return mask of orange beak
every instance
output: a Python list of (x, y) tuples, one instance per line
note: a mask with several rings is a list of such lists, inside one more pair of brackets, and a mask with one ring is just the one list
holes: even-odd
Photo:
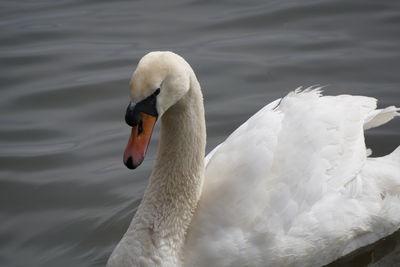
[(131, 135), (124, 153), (124, 164), (130, 169), (134, 169), (141, 164), (145, 156), (147, 149), (153, 130), (155, 124), (157, 119), (157, 117), (141, 112), (139, 114), (139, 123), (132, 127)]

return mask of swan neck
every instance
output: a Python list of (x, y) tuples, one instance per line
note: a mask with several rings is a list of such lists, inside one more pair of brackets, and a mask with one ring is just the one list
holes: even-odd
[(175, 174), (180, 173), (186, 177), (188, 175), (199, 177), (202, 173), (204, 168), (203, 164), (205, 151), (205, 143), (206, 135), (204, 113), (202, 94), (200, 90), (190, 89), (186, 95), (166, 112), (162, 117), (161, 122), (161, 126), (159, 150), (156, 159), (155, 170), (162, 169), (164, 173), (153, 172), (152, 178), (162, 178), (164, 181), (166, 177), (179, 179)]
[[(184, 210), (188, 210), (192, 213), (197, 203), (200, 194), (204, 171), (204, 162), (206, 139), (206, 134), (204, 112), (203, 99), (199, 84), (194, 76), (191, 87), (185, 96), (168, 110), (164, 114), (161, 119), (160, 143), (155, 165), (150, 180), (149, 190), (156, 188), (156, 191), (170, 196), (183, 206)], [(175, 206), (171, 206), (170, 209), (179, 209)]]
[[(191, 221), (201, 193), (204, 173), (204, 162), (206, 139), (206, 135), (203, 100), (202, 94), (197, 80), (193, 74), (191, 87), (184, 97), (166, 111), (161, 118), (161, 127), (159, 148), (154, 167), (143, 200), (135, 217), (136, 223), (142, 228), (151, 228), (150, 234), (153, 244), (162, 244), (164, 255), (157, 255), (163, 258), (172, 258), (178, 260), (174, 264), (179, 265), (180, 254), (184, 244), (187, 229)], [(152, 251), (160, 251), (158, 248)]]

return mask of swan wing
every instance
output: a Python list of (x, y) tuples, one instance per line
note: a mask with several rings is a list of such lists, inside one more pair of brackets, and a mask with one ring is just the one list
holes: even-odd
[[(358, 247), (374, 241), (398, 228), (400, 219), (395, 216), (390, 217), (388, 213), (400, 214), (400, 174), (398, 152), (381, 159), (368, 159), (364, 139), (364, 129), (378, 126), (398, 115), (395, 106), (376, 111), (376, 99), (367, 97), (344, 95), (334, 97), (321, 95), (320, 88), (293, 91), (283, 98), (275, 101), (264, 107), (236, 130), (206, 158), (205, 180), (200, 201), (188, 233), (185, 251), (185, 265), (190, 266), (292, 266), (317, 266), (325, 264)], [(393, 167), (387, 173), (381, 170), (388, 164)], [(389, 200), (382, 200), (382, 193), (386, 193)]]

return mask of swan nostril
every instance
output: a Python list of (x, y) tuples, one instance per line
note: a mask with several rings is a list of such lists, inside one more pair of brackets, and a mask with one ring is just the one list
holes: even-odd
[(143, 121), (140, 119), (138, 126), (138, 136), (140, 136), (142, 134), (143, 130)]
[(129, 157), (126, 162), (124, 161), (125, 164), (127, 168), (131, 169), (135, 169), (135, 167), (133, 163), (132, 157)]

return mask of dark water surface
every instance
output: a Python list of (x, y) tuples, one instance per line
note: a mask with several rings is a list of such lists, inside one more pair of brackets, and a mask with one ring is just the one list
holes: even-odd
[[(367, 95), (379, 98), (379, 106), (400, 105), (400, 2), (396, 0), (278, 1), (129, 1), (100, 1), (88, 0), (28, 1), (0, 0), (0, 91), (0, 266), (102, 266), (127, 227), (144, 191), (158, 142), (157, 127), (146, 159), (140, 168), (132, 172), (122, 165), (122, 154), (130, 131), (122, 120), (128, 100), (128, 81), (137, 61), (146, 53), (153, 50), (173, 50), (186, 58), (196, 71), (204, 91), (208, 132), (208, 151), (217, 144), (262, 106), (301, 85), (308, 86), (316, 84), (329, 85), (325, 90), (326, 94), (336, 95), (342, 93)], [(367, 141), (377, 155), (389, 154), (400, 142), (400, 119), (367, 133)], [(386, 260), (383, 266), (395, 266), (399, 256), (398, 234), (388, 253), (394, 260)], [(346, 266), (364, 266), (374, 254), (368, 253), (358, 261)], [(378, 245), (378, 250), (386, 250), (386, 245)]]

